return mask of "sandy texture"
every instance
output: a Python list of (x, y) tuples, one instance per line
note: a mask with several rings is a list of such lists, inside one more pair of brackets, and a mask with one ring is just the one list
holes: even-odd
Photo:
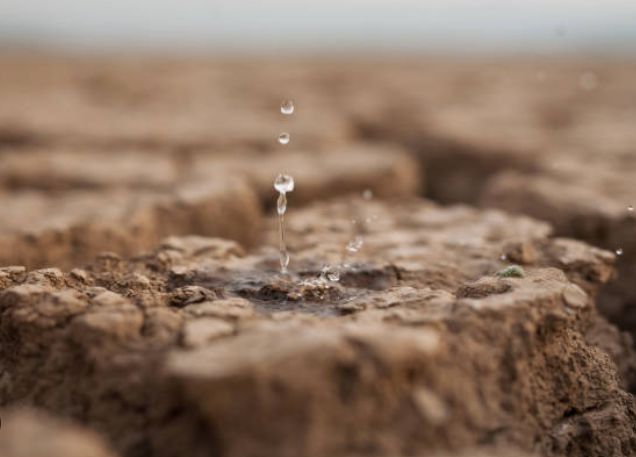
[[(547, 238), (549, 226), (523, 217), (513, 218), (497, 211), (480, 212), (464, 207), (442, 209), (426, 201), (410, 200), (386, 204), (359, 199), (319, 205), (288, 215), (295, 275), (283, 279), (276, 273), (277, 255), (269, 249), (249, 254), (232, 241), (196, 237), (168, 239), (157, 253), (127, 261), (109, 254), (88, 268), (64, 273), (55, 269), (33, 271), (5, 270), (0, 305), (2, 312), (0, 364), (5, 376), (0, 394), (6, 404), (30, 404), (79, 419), (109, 437), (123, 455), (246, 455), (388, 455), (415, 454), (434, 449), (451, 452), (486, 445), (506, 445), (550, 455), (605, 455), (619, 445), (626, 455), (634, 451), (634, 399), (623, 390), (633, 359), (631, 340), (611, 331), (595, 341), (587, 337), (597, 326), (609, 326), (595, 312), (592, 296), (612, 274), (613, 254), (573, 241)], [(346, 268), (335, 263), (352, 231), (348, 213), (352, 206), (362, 214), (376, 215), (361, 233), (365, 242)], [(500, 260), (502, 252), (524, 265), (524, 278), (502, 278), (495, 274), (510, 263)], [(324, 263), (341, 269), (339, 281), (303, 282), (319, 279)]]

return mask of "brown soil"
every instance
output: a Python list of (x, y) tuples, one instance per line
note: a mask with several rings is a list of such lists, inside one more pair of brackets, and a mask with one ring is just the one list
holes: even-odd
[[(4, 407), (35, 407), (55, 416), (3, 410), (0, 455), (111, 455), (96, 433), (122, 457), (355, 455), (508, 456), (635, 456), (636, 409), (631, 392), (636, 384), (636, 360), (631, 333), (636, 333), (634, 218), (626, 207), (636, 202), (633, 114), (635, 66), (624, 62), (486, 62), (482, 64), (439, 61), (366, 62), (322, 61), (270, 62), (139, 59), (81, 59), (4, 55), (0, 59), (0, 203), (0, 337), (0, 403)], [(286, 216), (291, 275), (279, 274), (277, 221), (270, 216), (276, 196), (271, 181), (281, 171), (297, 178)], [(290, 93), (298, 103), (292, 118), (280, 115), (277, 104)], [(444, 204), (461, 202), (508, 211), (439, 205), (419, 197), (422, 193)], [(585, 89), (578, 81), (583, 73), (595, 72), (599, 87)], [(280, 131), (292, 133), (287, 147), (275, 141)], [(349, 252), (345, 246), (362, 240), (359, 252)], [(359, 197), (366, 188), (374, 193), (371, 200)]]

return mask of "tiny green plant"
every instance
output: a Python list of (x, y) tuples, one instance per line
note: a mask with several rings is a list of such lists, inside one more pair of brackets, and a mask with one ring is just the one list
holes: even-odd
[(517, 265), (513, 265), (497, 272), (496, 276), (504, 278), (512, 278), (510, 277), (519, 278), (523, 278), (525, 275), (523, 268)]

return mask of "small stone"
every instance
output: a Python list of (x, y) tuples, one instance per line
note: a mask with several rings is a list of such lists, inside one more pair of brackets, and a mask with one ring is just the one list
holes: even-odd
[(70, 275), (74, 278), (82, 282), (86, 282), (88, 279), (88, 274), (85, 270), (77, 268), (72, 270), (71, 269)]
[(588, 301), (588, 296), (584, 290), (580, 287), (574, 284), (570, 284), (564, 288), (562, 293), (562, 297), (566, 305), (572, 308), (584, 308)]

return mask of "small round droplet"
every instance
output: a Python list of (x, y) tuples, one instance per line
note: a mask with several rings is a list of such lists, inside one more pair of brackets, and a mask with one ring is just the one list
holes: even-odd
[(627, 209), (629, 212), (633, 212), (634, 210), (634, 209), (633, 205), (629, 205)]
[(363, 244), (363, 240), (360, 236), (356, 236), (353, 240), (347, 243), (346, 248), (348, 251), (353, 253), (358, 251), (362, 246)]
[(500, 257), (500, 260), (503, 261), (507, 261), (508, 258), (506, 254), (502, 254)]
[(274, 185), (275, 189), (279, 192), (283, 194), (294, 191), (294, 180), (292, 176), (285, 174), (279, 174), (276, 179)]
[(284, 100), (281, 104), (281, 113), (286, 115), (290, 115), (293, 114), (295, 108), (293, 100)]
[(284, 145), (288, 144), (290, 140), (290, 135), (287, 133), (281, 133), (279, 136), (279, 143), (283, 144)]
[(362, 195), (365, 200), (371, 200), (373, 197), (373, 193), (371, 189), (365, 189)]
[(616, 255), (621, 256), (623, 253), (623, 249), (619, 247), (615, 252), (616, 252)]

